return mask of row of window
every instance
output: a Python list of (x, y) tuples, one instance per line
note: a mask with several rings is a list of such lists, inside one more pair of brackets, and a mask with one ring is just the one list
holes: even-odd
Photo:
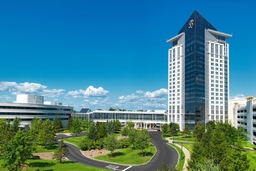
[(222, 59), (218, 60), (220, 59), (211, 58), (211, 62), (222, 63), (223, 63), (224, 60), (224, 64), (227, 64), (227, 59), (222, 60), (224, 59)]
[(69, 115), (71, 114), (63, 113), (11, 113), (7, 112), (3, 113), (5, 112), (0, 112), (0, 116), (3, 115), (20, 115), (24, 116), (29, 115), (49, 115), (47, 116), (52, 115), (61, 115), (62, 116)]
[(138, 120), (158, 120), (165, 121), (166, 119), (166, 115), (162, 114), (120, 114), (104, 113), (94, 113), (92, 117), (94, 119), (118, 119), (131, 120), (129, 119)]
[(18, 106), (20, 107), (12, 106), (0, 106), (0, 109), (18, 109), (33, 110), (61, 110), (68, 111), (72, 111), (72, 109), (68, 109), (58, 108), (50, 108), (44, 107), (46, 108), (38, 107), (22, 107)]
[[(245, 109), (243, 110), (238, 110), (237, 113), (246, 113), (248, 111)], [(252, 112), (256, 112), (256, 108), (251, 109), (254, 111)]]

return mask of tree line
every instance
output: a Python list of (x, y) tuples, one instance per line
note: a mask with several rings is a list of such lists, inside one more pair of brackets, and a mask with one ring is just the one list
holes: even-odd
[[(150, 144), (150, 136), (147, 130), (138, 130), (134, 129), (134, 123), (130, 121), (131, 122), (128, 122), (126, 126), (121, 129), (121, 125), (119, 121), (117, 120), (113, 120), (115, 121), (108, 121), (104, 123), (91, 123), (86, 136), (85, 137), (80, 143), (79, 146), (82, 150), (101, 149), (105, 148), (111, 152), (110, 156), (114, 157), (113, 156), (113, 151), (118, 148), (125, 148), (129, 147), (133, 149), (137, 149), (141, 150), (141, 152), (142, 156), (144, 151)], [(120, 130), (121, 136), (125, 136), (119, 140), (117, 140), (117, 138), (114, 133), (118, 133)]]
[(199, 122), (195, 127), (193, 133), (197, 141), (193, 145), (193, 150), (191, 154), (191, 158), (188, 164), (189, 170), (226, 171), (238, 171), (242, 170), (244, 171), (249, 169), (249, 161), (244, 150), (242, 146), (242, 142), (248, 140), (247, 138), (245, 129), (241, 127), (236, 128), (226, 121), (225, 123), (219, 122), (215, 123), (213, 120), (204, 125)]
[[(9, 170), (17, 171), (21, 169), (21, 166), (25, 164), (26, 160), (32, 157), (32, 153), (36, 150), (36, 146), (39, 145), (47, 146), (55, 143), (55, 133), (62, 129), (62, 125), (61, 120), (59, 117), (54, 118), (54, 121), (52, 122), (48, 119), (44, 121), (42, 119), (34, 118), (31, 122), (30, 130), (26, 132), (23, 128), (20, 127), (21, 120), (18, 116), (12, 121), (5, 119), (0, 119), (0, 156), (3, 161), (2, 167), (3, 167)], [(67, 150), (63, 148), (64, 144), (60, 144), (62, 145), (57, 148), (61, 148), (61, 159), (66, 153), (67, 155)], [(60, 156), (60, 152), (59, 155), (57, 149), (53, 157), (61, 161)]]

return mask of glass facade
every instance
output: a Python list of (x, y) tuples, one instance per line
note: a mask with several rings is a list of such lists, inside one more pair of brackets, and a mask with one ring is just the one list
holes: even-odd
[[(203, 124), (205, 121), (205, 29), (209, 29), (216, 30), (211, 24), (202, 17), (199, 13), (195, 11), (188, 20), (180, 31), (179, 33), (185, 32), (185, 91), (185, 120), (195, 120), (195, 122), (201, 121)], [(190, 20), (194, 20), (194, 27), (189, 27)]]
[[(228, 67), (229, 55), (229, 46), (226, 39), (232, 36), (231, 35), (220, 32), (205, 19), (196, 11), (189, 17), (189, 18), (177, 35), (166, 42), (172, 43), (172, 47), (169, 49), (168, 66), (168, 106), (169, 122), (179, 122), (181, 129), (187, 124), (192, 130), (197, 122), (205, 123), (210, 120), (223, 121), (227, 120), (229, 88), (229, 71)], [(180, 56), (181, 65), (179, 72), (174, 67), (179, 65), (171, 61), (177, 57), (175, 55)], [(177, 73), (180, 72), (180, 79), (182, 84), (177, 88), (176, 77), (174, 77), (175, 71)], [(180, 103), (174, 103), (179, 96)], [(175, 111), (179, 104), (180, 110)], [(175, 97), (177, 91), (179, 95)]]

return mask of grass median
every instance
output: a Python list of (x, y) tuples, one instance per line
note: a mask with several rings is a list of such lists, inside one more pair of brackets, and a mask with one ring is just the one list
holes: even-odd
[[(118, 149), (113, 153), (114, 157), (110, 157), (109, 154), (104, 155), (95, 157), (95, 159), (110, 162), (122, 164), (135, 164), (133, 165), (145, 164), (151, 159), (156, 152), (156, 151), (155, 147), (151, 144), (151, 145), (143, 151), (145, 151), (143, 154), (141, 150), (135, 150), (131, 149), (131, 147), (120, 149)], [(65, 139), (65, 142), (71, 143), (76, 145), (77, 147), (79, 143), (85, 137), (72, 137), (74, 138), (69, 138)]]
[[(36, 159), (32, 159), (27, 161), (25, 166), (23, 167), (22, 171), (61, 171), (69, 171), (73, 170), (78, 171), (108, 171), (108, 169), (97, 168), (93, 167), (87, 166), (70, 161), (65, 161), (61, 164), (57, 162), (59, 161), (53, 160), (46, 160)], [(8, 170), (1, 167), (0, 166), (0, 170), (3, 171), (8, 171)], [(4, 164), (3, 163), (3, 160), (0, 160), (0, 165)]]
[(109, 154), (104, 155), (95, 157), (95, 159), (111, 162), (115, 163), (124, 164), (136, 165), (145, 164), (151, 159), (156, 152), (156, 151), (155, 147), (151, 144), (149, 147), (142, 152), (141, 150), (134, 150), (129, 147), (128, 148), (120, 149), (113, 153), (114, 157), (110, 157)]

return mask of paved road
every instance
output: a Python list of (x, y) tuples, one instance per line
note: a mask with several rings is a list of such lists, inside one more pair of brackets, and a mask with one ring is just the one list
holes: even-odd
[[(75, 146), (70, 144), (66, 144), (69, 150), (69, 154), (66, 157), (72, 161), (91, 166), (95, 167), (104, 168), (109, 168), (113, 170), (117, 170), (136, 171), (157, 171), (157, 170), (162, 168), (162, 167), (161, 163), (164, 162), (168, 167), (173, 168), (175, 167), (178, 159), (178, 155), (177, 151), (166, 143), (166, 141), (162, 140), (161, 136), (161, 132), (153, 131), (149, 133), (153, 136), (151, 141), (155, 146), (157, 148), (157, 152), (155, 156), (153, 158), (148, 164), (139, 166), (131, 166), (127, 165), (127, 166), (122, 165), (110, 164), (106, 162), (104, 162), (93, 160), (82, 155), (82, 154), (79, 149)], [(57, 138), (66, 138), (66, 136), (64, 135), (58, 135)]]
[(155, 146), (157, 148), (157, 152), (153, 159), (146, 165), (140, 166), (134, 166), (127, 170), (130, 171), (157, 171), (157, 170), (162, 168), (162, 167), (161, 163), (164, 162), (168, 167), (173, 168), (176, 166), (178, 159), (178, 155), (177, 151), (166, 143), (166, 141), (162, 140), (161, 133), (162, 132), (150, 132), (151, 136), (152, 134), (152, 139), (151, 141)]

